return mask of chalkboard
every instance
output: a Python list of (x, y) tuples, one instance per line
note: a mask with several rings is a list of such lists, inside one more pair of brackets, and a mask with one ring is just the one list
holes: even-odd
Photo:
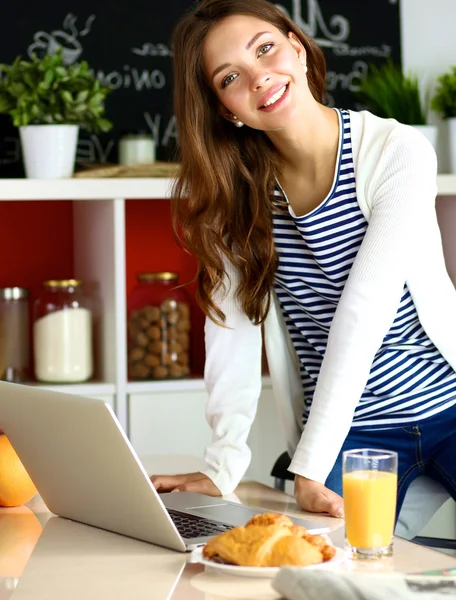
[[(99, 79), (114, 89), (106, 101), (106, 116), (114, 122), (114, 128), (107, 134), (93, 135), (81, 131), (77, 157), (78, 162), (117, 162), (117, 139), (122, 132), (142, 131), (153, 134), (157, 147), (157, 159), (172, 160), (176, 145), (177, 131), (172, 106), (172, 49), (170, 43), (171, 31), (179, 16), (193, 4), (193, 0), (148, 0), (130, 0), (118, 3), (111, 0), (23, 0), (3, 6), (0, 24), (0, 62), (11, 63), (18, 54), (26, 57), (32, 53), (54, 52), (60, 44), (68, 63), (87, 60)], [(328, 92), (326, 104), (346, 108), (361, 108), (354, 95), (371, 62), (378, 64), (390, 57), (400, 65), (400, 24), (398, 0), (282, 0), (279, 6), (289, 14), (303, 30), (320, 44), (326, 56), (328, 69)], [(11, 126), (9, 117), (0, 116), (0, 177), (23, 176), (17, 131)]]

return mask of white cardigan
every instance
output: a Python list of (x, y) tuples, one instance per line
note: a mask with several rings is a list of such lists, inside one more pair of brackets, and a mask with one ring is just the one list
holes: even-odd
[[(292, 460), (290, 471), (323, 483), (331, 470), (350, 428), (355, 409), (367, 381), (374, 356), (393, 321), (406, 283), (414, 301), (422, 326), (433, 343), (452, 367), (456, 370), (456, 292), (446, 269), (435, 209), (436, 185), (436, 156), (431, 146), (420, 133), (391, 119), (381, 119), (368, 112), (351, 112), (350, 116), (357, 199), (369, 226), (351, 270), (334, 316), (308, 422), (302, 432), (303, 397), (297, 356), (292, 346), (275, 293), (264, 327), (265, 343), (275, 399)], [(209, 396), (205, 414), (214, 434), (205, 454), (207, 474), (223, 494), (233, 491), (249, 466), (251, 454), (246, 442), (254, 418), (261, 388), (262, 327), (253, 325), (241, 310), (235, 296), (238, 278), (235, 267), (227, 263), (227, 286), (216, 293), (214, 299), (226, 316), (226, 327), (220, 327), (207, 318), (205, 328), (206, 353), (205, 380)]]

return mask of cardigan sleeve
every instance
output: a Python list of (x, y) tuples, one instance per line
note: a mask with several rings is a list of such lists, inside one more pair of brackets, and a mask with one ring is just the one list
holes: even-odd
[(261, 327), (253, 325), (242, 310), (236, 298), (238, 283), (237, 269), (226, 261), (226, 288), (215, 293), (214, 300), (226, 316), (225, 326), (217, 325), (207, 317), (205, 325), (205, 338), (206, 356), (204, 377), (208, 396), (205, 415), (212, 430), (212, 441), (206, 449), (205, 456), (207, 467), (203, 472), (209, 477), (223, 494), (231, 493), (245, 474), (251, 459), (251, 453), (247, 443), (247, 438), (256, 413), (258, 400), (261, 390), (261, 352), (262, 346)]
[(428, 225), (435, 220), (436, 175), (437, 169), (435, 152), (426, 139), (412, 128), (401, 125), (392, 131), (386, 141), (380, 160), (367, 181), (364, 192), (371, 201), (372, 211), (366, 233), (352, 267), (335, 313), (328, 337), (327, 347), (320, 371), (308, 420), (290, 466), (290, 471), (316, 481), (324, 483), (333, 466), (351, 426), (356, 407), (365, 388), (375, 355), (395, 319), (409, 270), (416, 267), (413, 263), (417, 248), (426, 242), (426, 237), (433, 228)]

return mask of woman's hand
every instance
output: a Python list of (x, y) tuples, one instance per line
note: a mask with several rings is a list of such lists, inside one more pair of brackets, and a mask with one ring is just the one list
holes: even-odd
[(158, 492), (169, 492), (186, 491), (199, 493), (214, 496), (220, 496), (221, 494), (219, 490), (215, 485), (210, 478), (200, 472), (195, 472), (193, 473), (167, 476), (169, 475), (157, 475), (151, 476), (151, 480)]
[(296, 474), (294, 486), (294, 496), (299, 506), (306, 511), (318, 513), (327, 513), (334, 517), (344, 518), (344, 503), (342, 497), (328, 489), (322, 484)]

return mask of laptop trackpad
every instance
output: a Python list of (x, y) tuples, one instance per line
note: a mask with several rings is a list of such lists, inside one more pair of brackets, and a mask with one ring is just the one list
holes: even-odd
[(223, 504), (217, 505), (191, 508), (187, 508), (186, 512), (199, 516), (237, 526), (246, 524), (246, 523), (253, 515), (264, 511), (252, 509), (244, 506), (238, 506), (231, 504)]

